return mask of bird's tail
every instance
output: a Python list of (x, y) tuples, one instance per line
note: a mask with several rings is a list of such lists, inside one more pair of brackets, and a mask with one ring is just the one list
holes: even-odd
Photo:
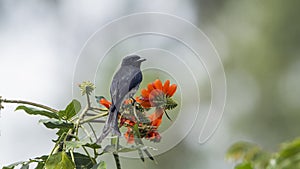
[(114, 105), (111, 105), (110, 112), (109, 110), (109, 115), (104, 127), (101, 135), (97, 141), (99, 143), (103, 141), (103, 139), (107, 137), (109, 133), (113, 133), (111, 134), (121, 136), (121, 134), (119, 130), (118, 123), (118, 112)]

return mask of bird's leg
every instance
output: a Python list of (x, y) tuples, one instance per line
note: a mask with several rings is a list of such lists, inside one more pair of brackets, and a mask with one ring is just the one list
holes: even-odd
[(132, 97), (129, 98), (132, 100), (132, 106), (135, 106), (136, 104), (136, 100)]

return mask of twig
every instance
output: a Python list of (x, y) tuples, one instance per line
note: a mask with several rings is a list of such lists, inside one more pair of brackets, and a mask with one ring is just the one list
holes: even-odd
[(106, 113), (99, 114), (95, 116), (93, 116), (89, 118), (83, 120), (79, 123), (81, 124), (92, 121), (93, 120), (103, 117), (108, 115), (108, 112), (104, 112)]
[(89, 99), (89, 94), (86, 94), (87, 98), (87, 107), (90, 108), (91, 106), (90, 97)]
[(51, 151), (45, 162), (46, 165), (52, 154), (53, 154), (57, 147), (60, 143), (62, 140), (63, 138), (64, 140), (63, 136), (64, 138), (66, 134), (66, 132), (62, 134), (59, 138), (54, 147)]
[(97, 136), (95, 131), (92, 125), (88, 122), (89, 123), (87, 123), (92, 131), (93, 134), (96, 140), (97, 140)]
[(3, 108), (2, 104), (1, 106), (2, 101), (4, 103), (9, 103), (24, 104), (31, 105), (37, 107), (42, 108), (46, 110), (48, 110), (52, 112), (56, 113), (59, 111), (48, 106), (40, 104), (27, 101), (19, 100), (15, 100), (1, 99), (1, 96), (0, 98), (0, 107)]
[(105, 123), (107, 121), (105, 120), (92, 120), (89, 122), (94, 123)]
[(107, 111), (109, 110), (105, 108), (91, 107), (88, 109), (94, 111), (94, 110), (103, 111)]
[(118, 153), (119, 147), (119, 137), (117, 137), (112, 139), (111, 140), (111, 144), (113, 147), (114, 145), (116, 150), (117, 151), (113, 152), (113, 154), (115, 161), (117, 169), (121, 169), (121, 165), (120, 160)]
[(121, 166), (119, 157), (118, 153), (116, 153), (114, 152), (113, 154), (115, 161), (117, 169), (121, 169)]

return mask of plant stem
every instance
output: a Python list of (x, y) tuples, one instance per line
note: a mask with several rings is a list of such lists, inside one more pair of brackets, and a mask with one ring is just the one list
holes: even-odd
[(95, 140), (97, 140), (97, 136), (95, 131), (92, 125), (88, 122), (87, 123), (91, 130), (95, 138)]
[(111, 140), (111, 144), (113, 147), (114, 145), (116, 150), (117, 151), (113, 152), (113, 154), (115, 161), (117, 169), (121, 169), (121, 165), (120, 160), (118, 153), (119, 147), (119, 137), (117, 137), (112, 139)]
[(95, 160), (93, 159), (87, 150), (83, 145), (82, 147), (83, 149), (87, 155), (93, 163), (94, 164), (96, 164)]
[(80, 124), (84, 124), (83, 123), (89, 122), (98, 118), (104, 117), (108, 115), (108, 112), (104, 112), (106, 113), (102, 113), (88, 118), (81, 121)]
[(107, 111), (109, 110), (105, 108), (91, 107), (88, 109), (94, 111), (96, 110), (101, 111)]
[(88, 94), (86, 94), (87, 98), (87, 107), (90, 108), (91, 106), (91, 104), (90, 99)]
[(57, 145), (58, 147), (63, 138), (66, 134), (67, 133), (63, 133), (59, 138), (54, 147), (51, 151), (45, 162), (46, 165), (50, 157), (54, 152), (57, 147)]
[(117, 169), (121, 169), (121, 166), (119, 157), (118, 153), (113, 153), (113, 154), (115, 161)]
[(40, 104), (32, 102), (20, 100), (15, 100), (1, 99), (1, 96), (0, 99), (0, 106), (2, 102), (5, 103), (9, 103), (24, 104), (31, 105), (37, 107), (42, 108), (46, 110), (48, 110), (52, 112), (56, 113), (59, 111), (57, 110), (52, 108), (45, 105)]

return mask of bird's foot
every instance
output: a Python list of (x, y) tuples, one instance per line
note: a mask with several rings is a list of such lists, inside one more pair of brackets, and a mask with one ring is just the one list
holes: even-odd
[(136, 99), (135, 99), (132, 97), (130, 97), (130, 98), (132, 102), (132, 104), (131, 102), (132, 106), (135, 106), (136, 102), (137, 102)]

